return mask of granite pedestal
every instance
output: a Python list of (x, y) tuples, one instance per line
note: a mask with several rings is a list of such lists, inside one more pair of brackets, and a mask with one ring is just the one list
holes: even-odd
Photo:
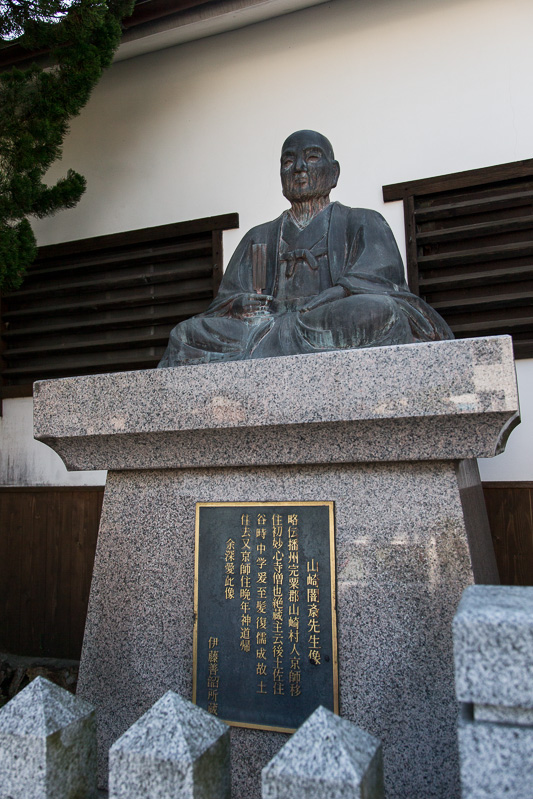
[[(98, 707), (102, 776), (108, 747), (168, 689), (192, 697), (194, 538), (195, 502), (329, 500), (335, 501), (340, 701), (340, 713), (382, 741), (388, 799), (451, 799), (459, 796), (451, 622), (464, 587), (474, 582), (497, 582), (497, 574), (475, 458), (497, 455), (519, 415), (511, 342), (508, 336), (389, 347), (46, 381), (35, 385), (35, 435), (61, 455), (69, 469), (109, 469), (95, 563), (79, 681), (79, 695)], [(259, 799), (261, 770), (287, 739), (284, 734), (234, 728), (232, 732), (233, 796)]]

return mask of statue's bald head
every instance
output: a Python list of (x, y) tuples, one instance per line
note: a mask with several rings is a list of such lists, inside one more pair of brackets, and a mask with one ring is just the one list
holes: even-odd
[(307, 147), (315, 145), (321, 148), (330, 161), (334, 161), (334, 154), (332, 146), (329, 140), (317, 131), (307, 130), (301, 130), (293, 133), (286, 139), (282, 147), (282, 155), (285, 150), (300, 147)]
[(283, 144), (281, 156), (281, 179), (284, 196), (292, 203), (300, 201), (305, 201), (320, 197), (327, 198), (332, 188), (336, 186), (340, 170), (338, 162), (334, 158), (332, 145), (326, 137), (316, 131), (306, 130), (300, 130), (290, 135)]

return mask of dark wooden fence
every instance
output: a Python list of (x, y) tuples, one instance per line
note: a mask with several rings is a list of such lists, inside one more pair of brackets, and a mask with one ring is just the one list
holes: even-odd
[(47, 488), (34, 487), (22, 488), (0, 488), (0, 650), (22, 655), (79, 659), (80, 655), (103, 495), (103, 487)]
[(483, 484), (484, 493), (501, 583), (507, 585), (524, 585), (533, 586), (533, 482), (488, 482)]
[[(80, 655), (104, 488), (29, 488), (0, 488), (0, 650), (23, 655), (78, 659)], [(485, 483), (484, 490), (501, 582), (510, 585), (533, 585), (533, 483)]]

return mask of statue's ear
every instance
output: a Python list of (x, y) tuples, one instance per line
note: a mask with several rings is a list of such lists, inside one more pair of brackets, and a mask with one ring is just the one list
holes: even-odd
[(333, 179), (332, 188), (335, 188), (337, 184), (340, 172), (340, 167), (339, 162), (335, 160), (332, 164), (334, 172), (333, 175)]

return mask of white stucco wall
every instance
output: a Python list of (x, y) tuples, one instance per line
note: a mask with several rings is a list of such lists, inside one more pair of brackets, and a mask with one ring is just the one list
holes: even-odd
[[(381, 185), (532, 157), (533, 133), (533, 47), (533, 3), (529, 0), (402, 0), (333, 0), (333, 2), (232, 32), (117, 63), (107, 73), (79, 118), (74, 121), (65, 145), (63, 163), (52, 168), (53, 178), (72, 166), (88, 178), (88, 190), (77, 208), (34, 224), (40, 244), (44, 244), (235, 211), (240, 212), (241, 230), (225, 233), (225, 259), (229, 257), (244, 230), (278, 215), (286, 205), (280, 193), (278, 170), (279, 149), (284, 137), (297, 128), (317, 128), (331, 139), (341, 166), (341, 179), (333, 197), (345, 203), (376, 208), (384, 214), (404, 248), (402, 204), (382, 204)], [(533, 479), (533, 462), (526, 432), (533, 424), (533, 360), (518, 365), (524, 423), (511, 436), (508, 453), (481, 467), (484, 479)], [(42, 454), (21, 446), (21, 457), (32, 465), (16, 466), (18, 427), (28, 425), (28, 402), (15, 399), (6, 404), (2, 430), (10, 457), (2, 460), (1, 482), (24, 480), (31, 482), (68, 481), (53, 465), (41, 463)]]
[(0, 420), (0, 473), (3, 485), (100, 485), (105, 483), (106, 472), (99, 471), (87, 472), (67, 472), (61, 459), (51, 448), (33, 439), (33, 400), (29, 398), (3, 400), (3, 414)]

